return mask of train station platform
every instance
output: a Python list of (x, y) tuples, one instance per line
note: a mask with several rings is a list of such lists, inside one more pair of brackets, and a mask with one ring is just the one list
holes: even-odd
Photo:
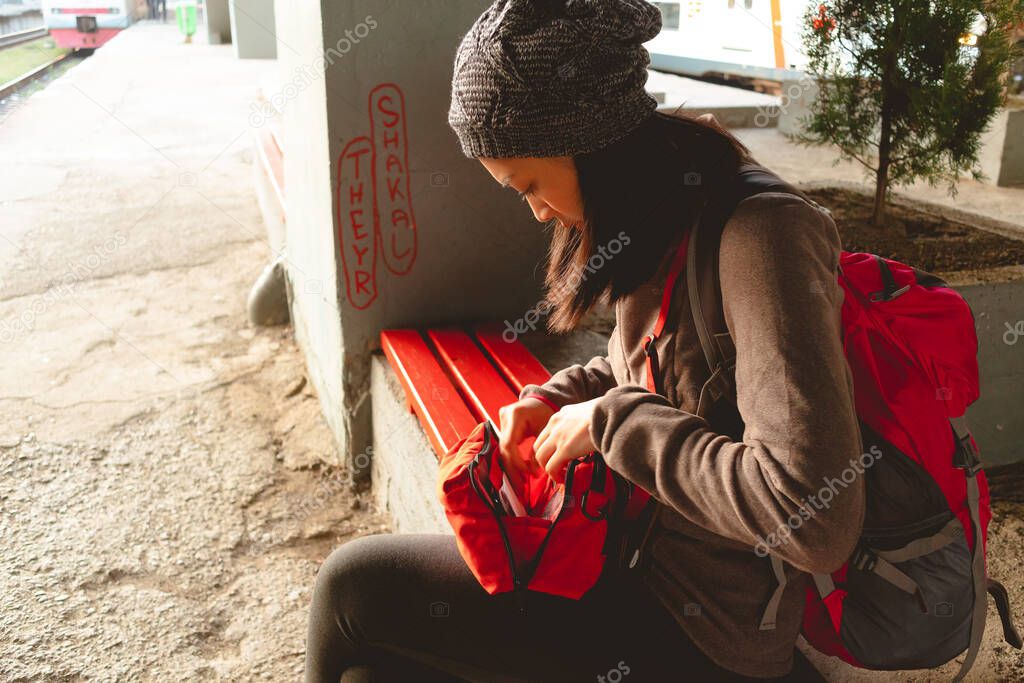
[[(405, 95), (423, 112), (423, 97), (449, 75), (450, 60), (432, 34), (421, 59), (388, 61), (389, 50), (381, 48), (380, 61), (352, 56), (341, 71), (358, 86), (330, 91), (331, 126), (296, 126), (290, 164), (308, 171), (307, 196), (291, 195), (292, 264), (306, 302), (323, 308), (304, 359), (291, 347), (293, 330), (275, 337), (253, 330), (244, 321), (244, 293), (274, 253), (253, 186), (252, 114), (267, 83), (277, 83), (277, 61), (236, 59), (230, 45), (209, 45), (200, 33), (187, 45), (172, 23), (140, 22), (19, 106), (0, 126), (0, 183), (0, 342), (0, 448), (16, 453), (20, 477), (0, 478), (4, 503), (19, 506), (9, 528), (15, 543), (0, 622), (26, 621), (10, 651), (0, 649), (0, 672), (18, 680), (133, 679), (141, 671), (154, 680), (294, 680), (303, 652), (304, 624), (314, 570), (341, 534), (364, 530), (335, 479), (316, 487), (277, 466), (278, 456), (301, 460), (293, 469), (309, 473), (321, 465), (316, 454), (281, 452), (313, 422), (277, 416), (264, 402), (297, 395), (327, 402), (315, 381), (309, 348), (331, 355), (323, 375), (341, 384), (342, 371), (354, 373), (365, 345), (339, 339), (338, 262), (332, 240), (329, 145), (373, 136), (369, 91), (407, 74)], [(453, 138), (442, 138), (443, 105), (430, 124), (410, 116), (415, 195), (424, 238), (414, 277), (392, 272), (383, 280), (377, 311), (347, 311), (346, 327), (378, 325), (400, 307), (439, 313), (436, 274), (454, 253), (489, 257), (480, 244), (510, 242), (521, 225), (537, 228), (514, 196), (496, 197), (492, 181), (461, 159)], [(791, 180), (857, 182), (856, 169), (832, 163), (829, 151), (796, 149), (771, 127), (738, 129), (759, 159)], [(652, 91), (664, 87), (666, 105), (757, 111), (767, 100), (688, 80), (654, 81)], [(395, 424), (394, 442), (411, 443), (420, 429), (395, 391), (370, 393), (367, 386), (343, 385), (354, 397), (319, 406), (336, 415), (376, 400)], [(1004, 579), (1020, 565), (1020, 506), (1002, 508), (991, 538), (992, 571)], [(968, 185), (961, 199), (1024, 226), (1017, 191)], [(1022, 671), (1011, 653), (992, 649), (998, 635), (993, 618), (974, 680), (1013, 679)], [(553, 370), (600, 351), (609, 331), (607, 319), (576, 346), (535, 350)], [(830, 681), (890, 681), (891, 675), (854, 671), (829, 661)], [(323, 46), (287, 37), (281, 59), (299, 62)], [(266, 371), (294, 381), (297, 372), (302, 384), (246, 385), (246, 378)], [(366, 365), (378, 385), (389, 370), (379, 357)], [(413, 472), (404, 481), (427, 492), (432, 481)], [(484, 283), (492, 273), (482, 266), (464, 276)], [(313, 96), (311, 88), (297, 92), (291, 111)], [(437, 30), (455, 33), (463, 18), (457, 17)], [(507, 234), (486, 228), (507, 219)], [(296, 9), (294, 33), (307, 29)], [(1011, 586), (1016, 599), (1023, 593), (1018, 577)], [(424, 38), (411, 32), (400, 37), (411, 43)], [(458, 3), (445, 3), (443, 12), (459, 12)], [(308, 109), (323, 118), (322, 100)], [(293, 239), (307, 227), (305, 245)], [(222, 404), (206, 398), (225, 391)]]
[[(247, 116), (262, 79), (277, 66), (273, 60), (237, 60), (228, 45), (184, 44), (175, 25), (144, 21), (131, 27), (11, 111), (0, 129), (4, 157), (17, 162), (0, 165), (0, 193), (4, 226), (14, 226), (17, 247), (0, 242), (0, 267), (7, 289), (14, 293), (28, 289), (39, 268), (60, 272), (61, 263), (90, 247), (98, 229), (105, 234), (122, 230), (128, 239), (115, 256), (96, 265), (93, 276), (140, 268), (152, 263), (185, 265), (192, 261), (197, 250), (215, 252), (220, 244), (265, 238), (250, 182), (240, 184), (231, 179), (231, 172), (243, 168), (248, 182), (252, 145)], [(63, 249), (50, 251), (35, 234), (64, 234)]]

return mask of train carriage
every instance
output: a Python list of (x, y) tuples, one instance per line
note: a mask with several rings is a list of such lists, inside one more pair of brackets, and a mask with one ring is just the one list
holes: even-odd
[[(817, 0), (653, 0), (663, 15), (663, 28), (659, 35), (647, 43), (653, 68), (686, 76), (714, 77), (755, 83), (759, 81), (777, 82), (801, 78), (808, 62), (802, 42), (807, 10), (817, 7)], [(1010, 83), (1011, 92), (1024, 92), (1024, 61), (1020, 61)], [(984, 21), (979, 19), (961, 41), (965, 47), (973, 46), (977, 36), (984, 31)], [(1024, 46), (1024, 24), (1015, 37)]]
[(778, 81), (799, 76), (807, 61), (802, 49), (800, 33), (804, 10), (810, 5), (810, 0), (667, 0), (653, 2), (663, 13), (663, 31), (645, 46), (651, 51), (652, 68), (689, 76), (717, 76)]
[(43, 0), (42, 7), (45, 26), (59, 47), (77, 49), (99, 47), (136, 21), (146, 16), (147, 6), (145, 0)]

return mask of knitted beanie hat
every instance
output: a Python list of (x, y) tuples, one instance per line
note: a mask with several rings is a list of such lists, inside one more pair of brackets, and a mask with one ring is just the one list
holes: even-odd
[(448, 122), (457, 135), (465, 156), (495, 158), (568, 156), (589, 152), (607, 145), (626, 135), (655, 111), (658, 102), (644, 90), (650, 58), (642, 43), (655, 38), (662, 26), (660, 10), (644, 0), (497, 0), (479, 17), (462, 40), (456, 54)]

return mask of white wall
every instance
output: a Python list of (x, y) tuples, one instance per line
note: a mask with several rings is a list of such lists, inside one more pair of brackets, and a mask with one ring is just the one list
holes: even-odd
[[(274, 0), (229, 0), (230, 32), (236, 56), (241, 59), (256, 58), (273, 59), (277, 54), (278, 42), (275, 27)], [(282, 7), (287, 11), (305, 11), (304, 5), (309, 3), (303, 2), (282, 3)]]

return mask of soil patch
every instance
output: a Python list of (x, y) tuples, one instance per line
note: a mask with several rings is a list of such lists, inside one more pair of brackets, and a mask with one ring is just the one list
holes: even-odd
[(966, 223), (909, 207), (890, 204), (887, 210), (887, 227), (882, 229), (870, 225), (873, 199), (866, 195), (842, 188), (823, 188), (804, 191), (814, 200), (831, 211), (840, 233), (844, 250), (873, 253), (902, 262), (932, 273), (963, 271), (1024, 264), (1024, 242), (989, 232)]

